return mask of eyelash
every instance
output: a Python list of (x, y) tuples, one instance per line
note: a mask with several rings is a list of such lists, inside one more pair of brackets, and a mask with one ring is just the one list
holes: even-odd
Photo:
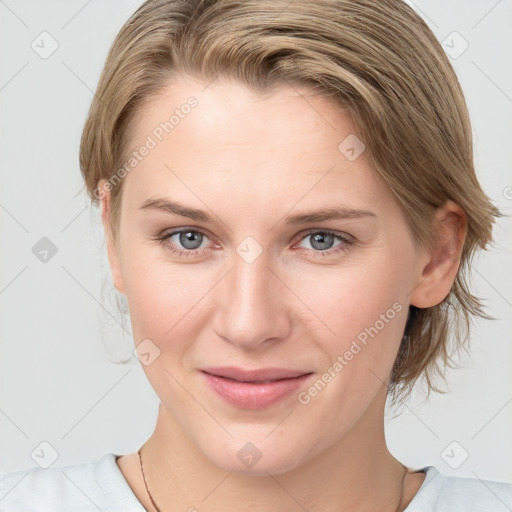
[[(323, 251), (311, 249), (312, 250), (306, 250), (314, 253), (314, 257), (326, 257), (335, 255), (346, 251), (350, 245), (355, 243), (353, 238), (348, 235), (335, 232), (329, 230), (311, 229), (298, 241), (300, 242), (313, 234), (318, 234), (331, 235), (343, 242), (337, 247)], [(171, 237), (177, 234), (190, 232), (200, 234), (207, 238), (208, 238), (206, 234), (200, 230), (183, 228), (183, 229), (171, 231), (157, 236), (156, 239), (166, 249), (179, 256), (184, 257), (194, 257), (206, 249), (201, 249), (187, 250), (177, 249), (167, 242)]]

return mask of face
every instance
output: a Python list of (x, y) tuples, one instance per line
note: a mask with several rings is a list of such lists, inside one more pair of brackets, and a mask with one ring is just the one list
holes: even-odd
[[(290, 470), (342, 441), (382, 400), (405, 325), (412, 292), (421, 277), (422, 263), (401, 209), (369, 163), (347, 110), (304, 87), (281, 86), (265, 97), (227, 80), (210, 85), (184, 80), (170, 87), (142, 110), (135, 121), (131, 147), (138, 154), (124, 180), (118, 245), (109, 252), (115, 284), (128, 300), (135, 344), (143, 348), (143, 369), (173, 424), (181, 429), (206, 458), (225, 470), (257, 474)], [(165, 124), (173, 110), (176, 114), (171, 126)], [(260, 456), (261, 460), (252, 467), (249, 458)]]

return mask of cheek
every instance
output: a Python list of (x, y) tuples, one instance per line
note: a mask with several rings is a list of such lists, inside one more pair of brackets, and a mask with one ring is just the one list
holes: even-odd
[[(318, 418), (334, 432), (341, 432), (357, 421), (368, 407), (389, 377), (396, 357), (407, 317), (406, 286), (395, 274), (399, 267), (390, 269), (391, 260), (387, 265), (381, 264), (370, 267), (337, 269), (323, 287), (311, 287), (309, 281), (303, 281), (304, 291), (309, 288), (311, 300), (316, 304), (312, 308), (322, 320), (323, 326), (314, 318), (307, 329), (310, 337), (318, 346), (310, 349), (313, 356), (322, 354), (322, 360), (317, 379), (299, 395), (299, 403), (306, 406), (311, 413), (307, 418)], [(380, 263), (386, 263), (383, 257)]]
[[(294, 281), (298, 293), (325, 324), (335, 337), (343, 337), (352, 336), (372, 325), (391, 308), (388, 316), (395, 318), (396, 309), (405, 309), (410, 291), (409, 286), (408, 263), (391, 252), (381, 252), (363, 261), (328, 269), (316, 268), (312, 272), (288, 277)], [(401, 307), (392, 308), (394, 303), (399, 303)]]
[[(397, 348), (406, 318), (408, 287), (407, 270), (410, 263), (407, 250), (395, 251), (394, 246), (405, 247), (397, 243), (382, 247), (359, 257), (353, 256), (336, 266), (308, 264), (306, 268), (300, 266), (277, 271), (299, 299), (283, 297), (283, 306), (294, 320), (295, 326), (308, 332), (307, 337), (314, 341), (332, 360), (349, 349), (353, 340), (358, 340), (365, 348), (374, 339), (390, 341), (371, 344), (372, 350), (366, 350), (365, 358), (383, 359), (384, 353), (392, 353)], [(159, 247), (139, 247), (126, 248), (122, 268), (135, 343), (147, 338), (154, 340), (157, 345), (166, 347), (166, 351), (179, 351), (202, 328), (207, 327), (208, 315), (223, 304), (215, 304), (215, 286), (224, 272), (219, 267), (203, 263), (171, 263)]]
[(397, 353), (407, 318), (409, 287), (408, 262), (405, 256), (401, 256), (392, 251), (383, 251), (364, 262), (330, 269), (316, 270), (314, 274), (299, 278), (297, 291), (298, 295), (306, 297), (308, 306), (315, 312), (315, 316), (308, 315), (308, 328), (311, 339), (316, 339), (319, 349), (328, 356), (325, 363), (327, 367), (340, 360), (343, 367), (344, 381), (349, 375), (354, 384), (365, 387), (364, 379), (368, 380), (368, 372), (370, 368), (383, 379), (387, 378), (387, 373), (391, 368)]
[(142, 365), (143, 371), (160, 398), (166, 403), (174, 403), (174, 407), (186, 410), (190, 406), (188, 394), (181, 392), (173, 377), (182, 381), (181, 369), (190, 353), (190, 349), (201, 328), (201, 324), (198, 320), (198, 315), (203, 311), (204, 305), (200, 300), (205, 294), (206, 275), (201, 279), (193, 265), (180, 266), (161, 261), (153, 255), (132, 253), (130, 257), (126, 259), (124, 268), (126, 291), (128, 299), (133, 338), (136, 346), (140, 343), (146, 353), (150, 353), (151, 363)]
[(200, 275), (199, 266), (189, 265), (178, 265), (170, 263), (161, 253), (161, 249), (155, 247), (147, 248), (138, 248), (134, 247), (123, 260), (122, 265), (123, 275), (135, 342), (147, 338), (154, 339), (157, 344), (166, 337), (173, 337), (173, 333), (181, 332), (191, 319), (194, 306), (204, 292), (204, 280)]

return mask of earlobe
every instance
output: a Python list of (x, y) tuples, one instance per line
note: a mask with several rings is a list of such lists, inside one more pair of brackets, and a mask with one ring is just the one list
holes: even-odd
[(111, 222), (111, 200), (110, 191), (104, 186), (106, 181), (103, 178), (98, 184), (98, 189), (102, 191), (101, 196), (101, 216), (104, 229), (107, 247), (107, 253), (111, 270), (114, 287), (121, 293), (125, 294), (125, 290), (124, 283), (119, 256), (118, 255), (118, 249), (112, 235)]
[(434, 306), (442, 302), (449, 294), (458, 272), (461, 256), (466, 234), (466, 217), (463, 210), (457, 205), (451, 201), (447, 201), (436, 213), (436, 219), (438, 226), (435, 239), (427, 258), (423, 261), (416, 285), (410, 297), (411, 304), (419, 308), (426, 308)]

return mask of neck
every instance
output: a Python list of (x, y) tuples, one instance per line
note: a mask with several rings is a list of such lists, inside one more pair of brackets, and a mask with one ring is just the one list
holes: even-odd
[(248, 509), (254, 512), (270, 510), (296, 511), (298, 506), (304, 509), (329, 511), (350, 510), (360, 512), (373, 511), (377, 508), (383, 512), (402, 510), (410, 500), (402, 491), (404, 468), (388, 451), (385, 440), (383, 419), (385, 396), (376, 397), (377, 401), (343, 438), (319, 455), (284, 473), (265, 476), (254, 476), (224, 471), (213, 464), (195, 447), (165, 407), (161, 403), (155, 431), (142, 448), (145, 476), (152, 496), (161, 512), (170, 512), (188, 510), (212, 510), (223, 512)]

